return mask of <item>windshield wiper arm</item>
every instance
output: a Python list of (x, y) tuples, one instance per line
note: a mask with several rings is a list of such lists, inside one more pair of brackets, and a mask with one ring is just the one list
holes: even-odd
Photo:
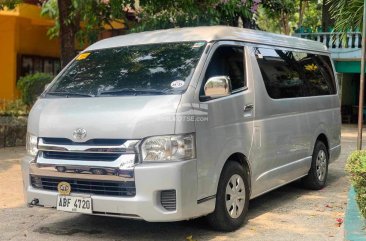
[(48, 92), (44, 95), (52, 95), (61, 96), (65, 96), (66, 98), (74, 96), (87, 97), (94, 97), (94, 95), (86, 94), (82, 93), (70, 92), (64, 92), (54, 91), (50, 91), (52, 92)]
[(103, 91), (98, 94), (98, 96), (105, 95), (113, 95), (127, 93), (138, 94), (136, 93), (149, 94), (167, 94), (167, 92), (162, 90), (148, 89), (144, 89), (126, 88), (122, 88), (124, 89), (120, 89), (105, 91)]

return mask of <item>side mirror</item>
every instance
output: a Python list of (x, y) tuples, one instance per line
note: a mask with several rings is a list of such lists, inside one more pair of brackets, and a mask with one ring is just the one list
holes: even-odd
[(232, 90), (230, 78), (227, 76), (215, 76), (208, 79), (204, 87), (204, 91), (205, 97), (215, 98), (222, 97), (230, 95)]

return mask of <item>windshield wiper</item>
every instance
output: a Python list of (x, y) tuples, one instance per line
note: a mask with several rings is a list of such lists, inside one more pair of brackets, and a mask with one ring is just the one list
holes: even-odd
[(67, 98), (76, 96), (85, 97), (94, 97), (94, 95), (86, 94), (82, 93), (70, 92), (64, 92), (52, 91), (54, 92), (50, 91), (52, 92), (48, 92), (44, 95), (50, 95), (61, 96), (65, 96)]
[(127, 94), (131, 95), (144, 94), (155, 94), (160, 95), (167, 94), (167, 92), (162, 90), (148, 89), (144, 89), (126, 88), (122, 88), (124, 89), (120, 89), (105, 91), (103, 91), (98, 94), (98, 96), (107, 95), (112, 95)]

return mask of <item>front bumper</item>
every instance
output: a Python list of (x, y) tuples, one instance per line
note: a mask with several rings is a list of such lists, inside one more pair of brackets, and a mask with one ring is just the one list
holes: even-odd
[[(98, 215), (109, 215), (130, 218), (141, 219), (152, 222), (185, 220), (205, 215), (214, 211), (215, 199), (212, 199), (199, 204), (197, 202), (197, 183), (196, 160), (180, 162), (139, 164), (134, 167), (134, 174), (136, 193), (135, 197), (119, 197), (98, 195), (70, 194), (72, 195), (91, 196), (93, 203), (93, 214)], [(34, 188), (30, 183), (30, 175), (31, 165), (33, 161), (33, 157), (27, 156), (22, 161), (22, 168), (26, 201), (29, 205), (34, 199), (38, 199), (37, 205), (47, 207), (56, 207), (57, 198), (58, 192)], [(160, 193), (164, 190), (172, 190), (176, 190), (176, 210), (170, 211), (166, 210), (161, 204), (160, 199)], [(69, 179), (73, 174), (76, 177), (81, 174), (76, 174), (65, 173)]]

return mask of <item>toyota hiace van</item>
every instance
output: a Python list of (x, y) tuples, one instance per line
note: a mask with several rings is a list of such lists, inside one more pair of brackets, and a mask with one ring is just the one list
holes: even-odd
[(36, 102), (29, 115), (27, 139), (27, 155), (22, 162), (23, 177), (27, 204), (34, 206), (49, 207), (64, 211), (144, 220), (153, 222), (185, 220), (205, 216), (216, 229), (228, 231), (236, 229), (243, 224), (248, 208), (249, 200), (293, 181), (300, 180), (308, 189), (322, 189), (326, 184), (329, 164), (340, 155), (340, 102), (338, 94), (338, 85), (329, 53), (321, 43), (292, 37), (232, 27), (216, 26), (164, 30), (129, 34), (99, 41), (83, 51), (59, 73)]

